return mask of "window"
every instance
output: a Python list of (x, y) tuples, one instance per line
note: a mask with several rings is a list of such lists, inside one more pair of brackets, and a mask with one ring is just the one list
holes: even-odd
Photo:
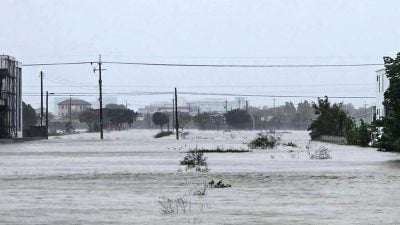
[(380, 76), (378, 76), (378, 90), (379, 94), (381, 92), (380, 85), (381, 87), (380, 80)]

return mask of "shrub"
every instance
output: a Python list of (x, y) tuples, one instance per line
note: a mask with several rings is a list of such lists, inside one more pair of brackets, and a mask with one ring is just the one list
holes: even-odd
[(159, 138), (172, 135), (174, 133), (171, 131), (162, 131), (158, 133), (153, 137), (155, 138)]
[(183, 213), (190, 212), (191, 210), (191, 202), (186, 200), (181, 197), (175, 199), (165, 198), (160, 198), (160, 200), (158, 201), (161, 207), (161, 211), (165, 214), (170, 214), (174, 213), (178, 214), (179, 212)]
[(201, 188), (196, 190), (193, 194), (194, 195), (198, 196), (202, 196), (206, 195), (207, 190), (207, 186), (205, 183), (204, 186)]
[(202, 152), (188, 152), (187, 154), (181, 162), (180, 160), (180, 164), (182, 165), (186, 165), (190, 168), (193, 168), (199, 166), (207, 166), (207, 161), (206, 163), (207, 157), (204, 157), (204, 153)]
[(269, 134), (262, 132), (261, 132), (257, 134), (258, 136), (248, 144), (249, 148), (254, 149), (264, 149), (273, 148), (279, 143), (280, 139), (280, 137), (275, 137), (277, 136)]
[(292, 147), (294, 148), (297, 148), (297, 145), (296, 144), (292, 142), (288, 142), (288, 143), (282, 145)]
[(328, 148), (324, 146), (320, 146), (314, 153), (315, 154), (308, 154), (310, 155), (310, 159), (323, 160), (327, 159), (331, 159), (330, 152)]
[(229, 184), (223, 183), (223, 181), (221, 180), (217, 181), (219, 182), (214, 182), (213, 178), (209, 183), (208, 187), (209, 186), (211, 188), (228, 188), (232, 186)]
[(239, 153), (250, 152), (250, 150), (246, 149), (236, 149), (230, 148), (226, 149), (218, 147), (214, 149), (205, 149), (205, 148), (189, 150), (189, 152), (194, 152), (211, 153)]

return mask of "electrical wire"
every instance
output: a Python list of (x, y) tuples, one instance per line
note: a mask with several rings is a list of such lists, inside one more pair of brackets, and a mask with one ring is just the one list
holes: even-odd
[[(276, 95), (254, 94), (249, 94), (227, 93), (217, 93), (195, 92), (179, 92), (179, 95), (188, 95), (211, 96), (222, 96), (245, 97), (254, 97), (277, 98), (322, 98), (325, 96), (319, 96), (297, 95)], [(117, 92), (109, 93), (105, 92), (104, 95), (122, 95), (129, 96), (150, 95), (172, 95), (174, 92)], [(62, 92), (64, 93), (55, 93), (55, 95), (60, 96), (67, 96), (71, 95), (78, 96), (97, 96), (99, 93), (88, 92), (68, 93)], [(328, 98), (335, 99), (371, 99), (376, 97), (370, 96), (327, 96)], [(40, 96), (40, 94), (34, 93), (24, 93), (23, 96)]]
[[(346, 64), (195, 64), (173, 63), (161, 63), (135, 62), (113, 61), (103, 61), (100, 63), (105, 64), (127, 65), (148, 66), (176, 67), (208, 67), (231, 68), (307, 68), (330, 67), (358, 67), (381, 66), (385, 64), (380, 63), (368, 63)], [(47, 63), (33, 63), (23, 64), (24, 67), (45, 66), (62, 66), (71, 65), (94, 64), (101, 62), (87, 61), (83, 62), (69, 62)]]

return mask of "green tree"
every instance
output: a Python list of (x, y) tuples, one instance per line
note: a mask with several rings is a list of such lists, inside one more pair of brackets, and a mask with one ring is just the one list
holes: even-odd
[(119, 130), (121, 129), (122, 125), (122, 124), (127, 123), (130, 128), (132, 124), (136, 119), (138, 114), (133, 111), (134, 110), (127, 109), (122, 105), (119, 105), (124, 107), (119, 107), (105, 108), (104, 111), (105, 118), (104, 120), (108, 123), (114, 126), (117, 126)]
[[(310, 135), (312, 139), (317, 139), (323, 135), (334, 136), (339, 136), (346, 137), (352, 139), (353, 131), (356, 125), (354, 121), (342, 108), (342, 104), (336, 104), (331, 105), (327, 96), (323, 99), (318, 99), (318, 103), (313, 103), (312, 105), (317, 116), (316, 120), (313, 120), (308, 129), (310, 131)], [(349, 141), (353, 142), (353, 140)]]
[(231, 127), (237, 129), (242, 129), (249, 128), (250, 126), (251, 121), (251, 117), (247, 111), (238, 109), (234, 109), (224, 114), (227, 124)]
[(35, 111), (31, 105), (24, 102), (23, 103), (23, 123), (24, 129), (26, 129), (37, 124), (38, 120), (38, 117)]
[(74, 129), (72, 122), (69, 121), (65, 123), (65, 132), (70, 133), (71, 133), (75, 130)]
[(294, 122), (294, 128), (297, 129), (303, 130), (307, 129), (310, 124), (314, 118), (314, 111), (311, 105), (308, 101), (304, 101), (304, 102), (299, 103), (295, 114), (293, 124)]
[(209, 113), (205, 112), (204, 112), (197, 115), (193, 118), (193, 120), (195, 124), (199, 129), (204, 130), (210, 126), (211, 120), (211, 115)]
[(379, 141), (379, 146), (387, 151), (400, 151), (400, 87), (400, 53), (398, 53), (396, 58), (384, 57), (384, 61), (386, 73), (387, 78), (388, 78), (390, 83), (389, 87), (384, 94), (385, 104), (387, 108), (388, 115), (384, 117), (380, 123), (383, 125), (383, 133)]
[(98, 111), (97, 111), (93, 109), (86, 109), (80, 113), (79, 116), (79, 121), (82, 123), (86, 123), (88, 127), (88, 131), (91, 132), (97, 132), (100, 130), (99, 121), (99, 116)]
[(169, 119), (168, 115), (164, 113), (160, 112), (155, 112), (157, 113), (154, 113), (152, 117), (153, 123), (160, 126), (161, 131), (163, 131), (163, 127), (164, 125), (169, 123), (170, 120)]
[(189, 123), (191, 122), (192, 118), (190, 114), (188, 113), (179, 112), (178, 114), (178, 118), (179, 126), (183, 132), (185, 126)]

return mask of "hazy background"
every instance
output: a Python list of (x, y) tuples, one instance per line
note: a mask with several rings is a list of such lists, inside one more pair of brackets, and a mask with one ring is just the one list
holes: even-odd
[[(261, 1), (218, 0), (210, 1), (164, 0), (118, 1), (95, 0), (23, 0), (0, 0), (2, 15), (0, 34), (0, 53), (14, 56), (24, 64), (37, 63), (87, 61), (97, 60), (100, 53), (105, 61), (152, 62), (162, 63), (265, 64), (324, 64), (381, 63), (384, 55), (394, 56), (400, 49), (400, 32), (398, 28), (400, 1), (320, 0), (267, 0)], [(349, 68), (187, 68), (104, 65), (104, 92), (118, 97), (119, 103), (129, 102), (129, 107), (134, 109), (156, 101), (170, 101), (171, 95), (143, 96), (131, 96), (112, 94), (118, 92), (157, 91), (173, 91), (173, 87), (178, 87), (178, 91), (249, 94), (333, 96), (375, 96), (375, 72), (380, 66)], [(58, 93), (97, 93), (97, 77), (89, 64), (58, 67), (23, 67), (23, 83), (24, 101), (38, 107), (40, 102), (39, 96), (28, 96), (40, 93), (39, 71), (43, 70), (45, 74), (45, 90)], [(247, 97), (251, 105), (273, 105), (273, 98)], [(355, 107), (374, 104), (374, 99), (335, 99), (335, 101), (354, 102)], [(298, 102), (307, 98), (276, 98), (276, 106), (288, 101)], [(182, 96), (186, 99), (225, 98), (212, 96)], [(98, 98), (94, 95), (82, 98), (93, 103)]]

